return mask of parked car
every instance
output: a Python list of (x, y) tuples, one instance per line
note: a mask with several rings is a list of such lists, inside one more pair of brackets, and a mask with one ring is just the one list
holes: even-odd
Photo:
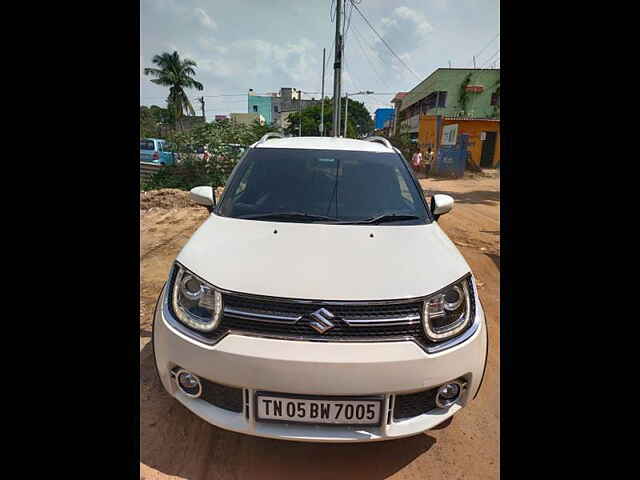
[(471, 268), (437, 223), (440, 216), (452, 210), (453, 198), (434, 194), (429, 203), (404, 157), (381, 136), (363, 140), (323, 137), (276, 138), (270, 133), (251, 146), (233, 172), (218, 203), (210, 186), (192, 188), (191, 198), (212, 212), (179, 253), (160, 294), (154, 315), (152, 343), (157, 372), (165, 389), (189, 410), (215, 426), (251, 435), (300, 441), (335, 442), (360, 442), (393, 439), (413, 435), (446, 423), (477, 395), (484, 377), (488, 342), (485, 317)]
[(174, 153), (169, 149), (166, 141), (161, 139), (148, 138), (140, 140), (140, 162), (149, 162), (164, 165), (171, 165), (175, 163)]

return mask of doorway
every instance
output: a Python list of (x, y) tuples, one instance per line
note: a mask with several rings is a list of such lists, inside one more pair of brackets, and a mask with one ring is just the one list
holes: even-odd
[(493, 164), (493, 159), (495, 151), (495, 146), (497, 134), (496, 132), (485, 132), (486, 137), (482, 144), (482, 149), (480, 163), (480, 168), (492, 168)]

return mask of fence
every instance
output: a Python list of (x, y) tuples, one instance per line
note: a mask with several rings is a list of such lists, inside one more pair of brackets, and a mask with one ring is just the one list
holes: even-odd
[(431, 168), (430, 172), (433, 176), (459, 178), (463, 176), (467, 161), (468, 152), (467, 148), (469, 143), (468, 135), (462, 134), (457, 136), (457, 143), (454, 145), (441, 145), (438, 149), (435, 161)]
[(152, 163), (148, 162), (140, 162), (140, 181), (146, 180), (149, 178), (163, 167), (162, 165)]

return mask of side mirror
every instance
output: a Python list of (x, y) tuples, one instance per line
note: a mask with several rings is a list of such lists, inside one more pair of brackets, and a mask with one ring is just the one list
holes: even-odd
[(190, 192), (190, 196), (191, 200), (200, 205), (206, 206), (211, 213), (215, 204), (215, 197), (213, 189), (211, 186), (199, 186), (191, 189)]
[(442, 194), (435, 194), (431, 199), (431, 211), (437, 221), (440, 215), (450, 212), (453, 208), (454, 200), (451, 196)]

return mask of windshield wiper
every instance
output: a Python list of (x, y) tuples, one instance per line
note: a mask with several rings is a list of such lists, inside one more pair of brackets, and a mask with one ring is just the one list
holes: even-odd
[(415, 215), (399, 214), (384, 214), (378, 216), (364, 219), (351, 221), (347, 222), (340, 222), (346, 224), (375, 224), (392, 222), (396, 221), (409, 220), (420, 219), (423, 218)]
[(270, 213), (265, 213), (245, 215), (238, 217), (244, 219), (269, 220), (295, 220), (320, 221), (333, 221), (337, 220), (337, 218), (320, 215), (309, 214), (302, 212), (274, 212)]

